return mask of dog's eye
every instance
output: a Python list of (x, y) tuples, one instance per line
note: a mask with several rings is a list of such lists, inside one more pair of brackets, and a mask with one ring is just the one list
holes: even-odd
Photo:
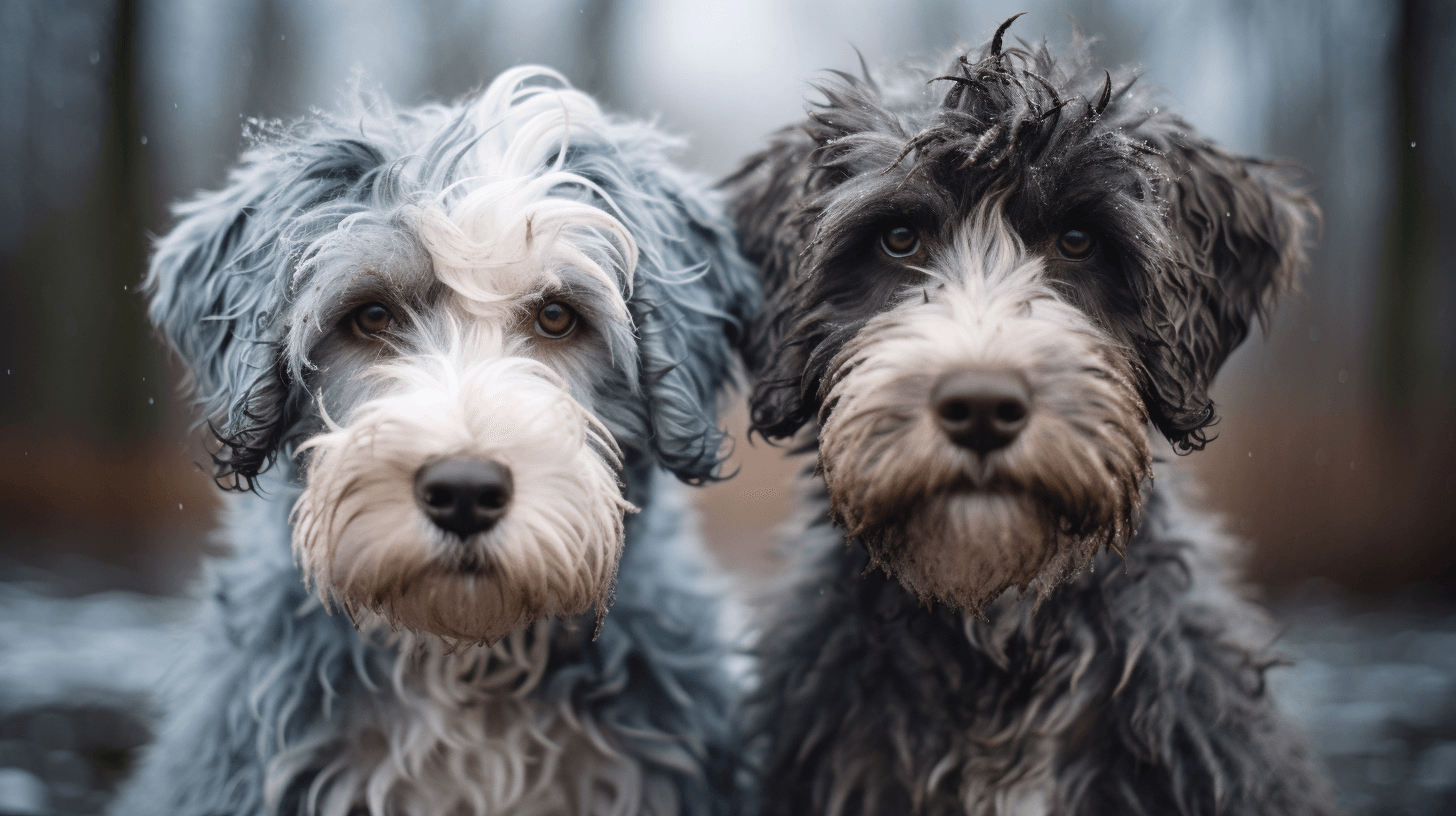
[(546, 303), (537, 311), (536, 322), (537, 333), (544, 337), (555, 339), (563, 338), (572, 332), (576, 326), (578, 318), (576, 313), (571, 307), (560, 301), (553, 300)]
[(1063, 257), (1072, 260), (1083, 260), (1090, 256), (1095, 246), (1095, 242), (1091, 234), (1080, 230), (1069, 230), (1061, 235), (1058, 241), (1058, 248)]
[(369, 303), (356, 310), (354, 314), (354, 322), (358, 330), (367, 335), (373, 335), (384, 331), (389, 328), (393, 321), (393, 317), (389, 309), (379, 303)]
[(880, 243), (882, 250), (892, 258), (904, 258), (916, 254), (920, 248), (920, 238), (917, 232), (911, 227), (902, 224), (891, 227), (881, 234)]

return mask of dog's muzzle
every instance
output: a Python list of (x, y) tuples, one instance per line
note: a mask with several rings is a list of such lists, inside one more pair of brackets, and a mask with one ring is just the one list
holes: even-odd
[(624, 514), (632, 509), (621, 493), (619, 452), (605, 424), (572, 397), (566, 382), (542, 363), (481, 344), (464, 344), (450, 353), (401, 358), (375, 370), (383, 392), (356, 406), (344, 421), (303, 444), (310, 456), (305, 487), (294, 510), (294, 551), (305, 577), (326, 603), (344, 608), (359, 624), (365, 611), (381, 618), (391, 626), (468, 642), (490, 642), (539, 617), (602, 613), (610, 596), (623, 540)]
[(931, 295), (918, 292), (869, 321), (837, 355), (819, 438), (820, 461), (835, 518), (868, 548), (872, 560), (925, 600), (940, 600), (974, 613), (1009, 586), (1049, 588), (1086, 565), (1102, 546), (1120, 547), (1136, 524), (1140, 487), (1149, 464), (1144, 419), (1128, 355), (1088, 317), (1039, 282), (1034, 263), (1024, 271), (971, 274)]

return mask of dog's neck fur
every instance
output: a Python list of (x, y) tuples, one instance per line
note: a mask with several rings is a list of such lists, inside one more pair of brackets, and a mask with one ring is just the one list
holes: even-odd
[[(759, 646), (767, 672), (752, 707), (764, 763), (760, 800), (762, 814), (846, 816), (877, 813), (955, 814), (1244, 813), (1305, 812), (1288, 804), (1321, 787), (1315, 778), (1302, 791), (1247, 763), (1258, 754), (1236, 749), (1250, 741), (1286, 740), (1288, 752), (1303, 750), (1283, 733), (1241, 733), (1239, 724), (1262, 722), (1241, 709), (1272, 706), (1263, 693), (1263, 670), (1273, 663), (1257, 612), (1228, 593), (1218, 575), (1230, 544), (1209, 521), (1180, 507), (1167, 487), (1148, 487), (1142, 527), (1123, 557), (1104, 550), (1091, 567), (1040, 602), (1034, 593), (1007, 592), (978, 619), (940, 604), (926, 605), (870, 564), (866, 549), (827, 521), (828, 497), (818, 479), (812, 484), (800, 590), (776, 613)], [(1216, 731), (1208, 726), (1221, 720), (1235, 725)]]
[[(188, 751), (155, 754), (116, 811), (126, 813), (172, 801), (176, 812), (305, 813), (338, 816), (359, 811), (457, 814), (702, 812), (732, 776), (727, 739), (728, 688), (714, 634), (717, 603), (705, 585), (701, 555), (687, 535), (686, 500), (671, 478), (645, 467), (626, 474), (635, 499), (654, 498), (629, 520), (614, 607), (597, 636), (594, 616), (539, 622), (491, 647), (466, 647), (449, 652), (433, 637), (355, 630), (343, 614), (329, 615), (304, 586), (290, 554), (288, 512), (300, 488), (287, 474), (271, 473), (259, 486), (265, 495), (242, 494), (229, 501), (224, 542), (233, 553), (208, 565), (203, 627), (216, 647), (189, 655), (192, 675), (216, 678), (209, 693), (178, 701), (170, 729), (211, 729), (219, 716), (231, 721), (225, 745), (198, 739), (160, 741), (154, 751), (185, 745)], [(199, 763), (225, 766), (210, 777), (233, 783), (205, 791), (181, 789), (176, 780), (194, 777)], [(705, 779), (690, 768), (721, 769), (720, 778)], [(706, 744), (684, 734), (717, 735)]]

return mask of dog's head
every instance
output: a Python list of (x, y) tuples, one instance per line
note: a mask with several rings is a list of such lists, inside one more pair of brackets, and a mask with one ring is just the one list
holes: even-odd
[(221, 484), (244, 490), (281, 455), (304, 484), (293, 513), (295, 556), (321, 595), (353, 613), (374, 612), (392, 625), (467, 641), (491, 641), (537, 616), (602, 612), (609, 599), (635, 483), (656, 461), (691, 483), (714, 478), (724, 437), (715, 422), (717, 391), (728, 375), (733, 344), (758, 288), (702, 184), (672, 169), (665, 156), (672, 143), (648, 127), (609, 120), (590, 99), (544, 68), (517, 68), (465, 104), (396, 111), (377, 98), (351, 116), (317, 117), (252, 147), (223, 190), (180, 207), (180, 224), (158, 244), (147, 282), (152, 318), (186, 363), (218, 443), (213, 456)]
[(920, 595), (976, 611), (1009, 586), (1050, 588), (1105, 546), (1121, 547), (1137, 523), (1141, 485), (1149, 472), (1148, 419), (1181, 450), (1201, 448), (1215, 412), (1207, 390), (1219, 367), (1305, 264), (1304, 232), (1318, 212), (1279, 167), (1223, 152), (1131, 88), (1133, 79), (1092, 69), (1080, 43), (1072, 60), (1058, 64), (1044, 47), (1002, 50), (1003, 27), (976, 60), (961, 56), (946, 70), (906, 68), (875, 79), (843, 75), (819, 88), (826, 97), (802, 126), (785, 131), (729, 181), (745, 253), (763, 269), (766, 307), (752, 329), (747, 356), (758, 381), (752, 397), (752, 426), (768, 438), (785, 438), (817, 420), (820, 463), (836, 517), (869, 547), (873, 560)]

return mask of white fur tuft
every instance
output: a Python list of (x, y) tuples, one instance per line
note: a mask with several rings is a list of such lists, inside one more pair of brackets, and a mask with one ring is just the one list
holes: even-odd
[[(436, 277), (479, 309), (509, 299), (530, 281), (572, 268), (629, 297), (638, 251), (636, 241), (623, 223), (607, 211), (615, 206), (600, 186), (579, 175), (560, 169), (567, 147), (575, 141), (599, 140), (607, 124), (604, 115), (588, 96), (571, 88), (556, 71), (527, 65), (498, 76), (475, 105), (474, 114), (481, 136), (466, 165), (474, 175), (452, 186), (415, 214), (416, 228), (434, 260)], [(561, 84), (561, 88), (524, 84), (540, 78)], [(614, 304), (617, 318), (627, 319), (625, 299)], [(592, 195), (604, 202), (605, 210), (588, 200)], [(575, 194), (562, 194), (562, 188), (575, 188)]]

